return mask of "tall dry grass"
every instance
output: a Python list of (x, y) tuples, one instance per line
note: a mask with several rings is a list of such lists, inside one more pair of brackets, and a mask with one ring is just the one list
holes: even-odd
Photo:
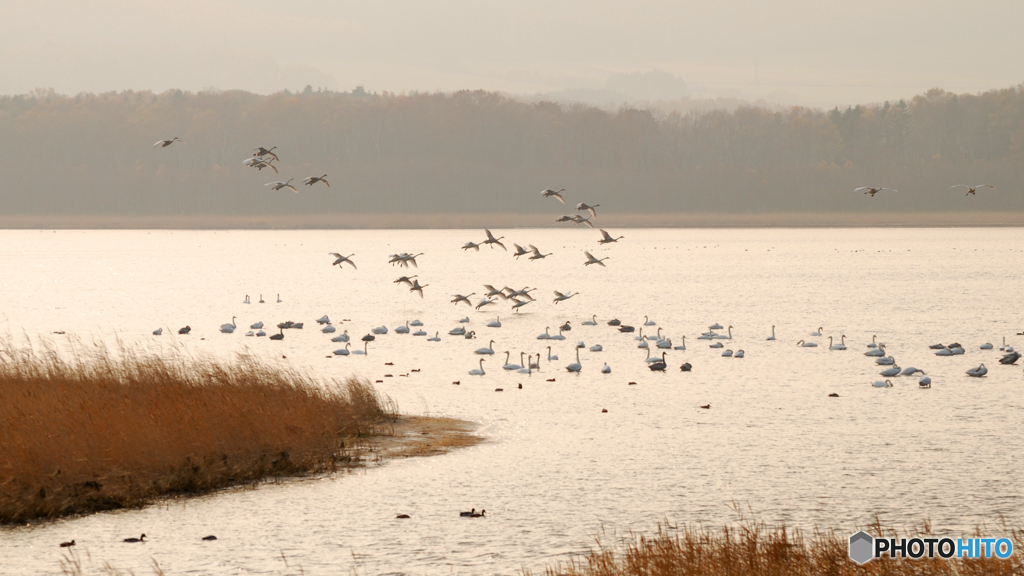
[[(741, 519), (737, 524), (719, 529), (691, 526), (675, 526), (668, 523), (660, 524), (654, 535), (631, 534), (607, 544), (599, 538), (595, 549), (587, 555), (545, 569), (545, 576), (796, 576), (931, 575), (954, 576), (993, 575), (1007, 576), (1024, 574), (1024, 531), (1001, 528), (994, 536), (1011, 538), (1015, 551), (1008, 559), (986, 558), (961, 560), (876, 558), (861, 566), (850, 560), (848, 554), (848, 539), (851, 533), (815, 530), (811, 534), (781, 526), (769, 526), (764, 523)], [(876, 522), (867, 532), (877, 536), (909, 538), (931, 534), (930, 526), (925, 524), (903, 535)], [(983, 531), (979, 528), (976, 533), (965, 537), (981, 537)]]
[(7, 523), (144, 504), (157, 496), (180, 492), (199, 493), (228, 485), (252, 482), (268, 476), (327, 471), (352, 460), (352, 439), (386, 430), (397, 411), (365, 381), (318, 381), (291, 369), (268, 365), (247, 356), (225, 363), (178, 353), (155, 355), (118, 346), (114, 349), (74, 341), (60, 352), (55, 345), (15, 347), (9, 340), (0, 342), (0, 522)]

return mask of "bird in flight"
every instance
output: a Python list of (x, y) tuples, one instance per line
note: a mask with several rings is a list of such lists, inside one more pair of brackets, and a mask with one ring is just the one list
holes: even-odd
[(318, 182), (322, 182), (330, 187), (329, 183), (326, 179), (327, 175), (325, 174), (320, 177), (313, 177), (315, 176), (307, 177), (303, 182), (304, 184), (312, 186), (314, 184)]
[(280, 161), (279, 157), (272, 151), (277, 148), (275, 146), (269, 149), (268, 149), (261, 146), (253, 149), (254, 155), (255, 157), (272, 156), (275, 160)]
[(336, 258), (332, 265), (338, 265), (340, 269), (342, 264), (346, 262), (352, 265), (354, 269), (358, 269), (354, 263), (350, 258), (353, 254), (347, 255), (349, 256), (344, 256), (336, 252), (328, 253)]
[(252, 167), (261, 170), (266, 167), (270, 167), (277, 173), (279, 172), (277, 168), (272, 164), (273, 160), (271, 159), (265, 159), (257, 157), (253, 157), (243, 161), (244, 165)]
[(984, 184), (971, 186), (960, 184), (958, 185), (951, 186), (951, 190), (953, 188), (962, 187), (967, 189), (966, 195), (975, 195), (977, 189), (979, 188), (986, 187), (992, 189), (996, 188), (990, 185)]
[(466, 243), (462, 246), (463, 251), (464, 250), (473, 249), (479, 251), (479, 244), (470, 241)]
[(413, 286), (413, 281), (412, 279), (418, 277), (415, 275), (411, 276), (403, 276), (394, 281), (393, 283), (404, 283), (410, 286)]
[(171, 139), (167, 140), (161, 140), (156, 142), (152, 147), (158, 147), (164, 148), (171, 145), (176, 141), (184, 143), (184, 141), (175, 136)]
[(296, 187), (291, 185), (292, 180), (295, 180), (295, 178), (289, 178), (287, 182), (268, 182), (263, 186), (273, 186), (275, 190), (279, 190), (282, 188), (290, 188), (298, 195), (299, 191), (294, 188)]
[(596, 207), (600, 206), (599, 204), (591, 206), (581, 202), (575, 208), (580, 211), (584, 210), (588, 210), (592, 217), (596, 217)]
[(555, 295), (554, 301), (555, 305), (561, 301), (566, 300), (578, 294), (578, 292), (576, 293), (569, 292), (564, 294), (558, 291), (553, 291)]
[(585, 254), (588, 259), (585, 265), (598, 264), (605, 268), (605, 266), (602, 261), (609, 258), (609, 257), (598, 259), (591, 254), (587, 251), (585, 251)]
[(872, 197), (880, 191), (885, 190), (893, 191), (894, 192), (898, 192), (897, 190), (881, 187), (877, 188), (871, 187), (861, 187), (854, 189), (855, 192), (860, 191), (864, 191), (864, 194), (868, 194)]
[(538, 248), (531, 244), (529, 246), (534, 254), (528, 258), (532, 260), (541, 259), (551, 255), (553, 253), (542, 254)]
[(608, 243), (617, 242), (618, 239), (624, 238), (624, 235), (616, 238), (612, 238), (604, 229), (599, 229), (602, 235), (602, 239), (598, 241), (600, 244), (604, 244)]
[(499, 241), (505, 237), (495, 238), (489, 229), (485, 229), (485, 233), (487, 234), (487, 239), (483, 241), (483, 244), (490, 244), (493, 249), (493, 244), (497, 244), (507, 251), (507, 249), (504, 244)]
[(550, 189), (546, 189), (541, 192), (542, 197), (554, 197), (559, 200), (562, 204), (566, 204), (560, 193), (565, 190), (564, 188), (557, 191)]
[(531, 253), (530, 252), (521, 246), (515, 243), (514, 242), (515, 249), (516, 247), (516, 252), (512, 255), (515, 256), (517, 260), (519, 258), (517, 257), (527, 254)]
[(464, 296), (460, 294), (453, 295), (454, 299), (450, 301), (456, 304), (461, 301), (464, 301), (468, 306), (473, 306), (473, 305), (468, 298), (476, 293), (471, 293)]
[(430, 285), (419, 285), (418, 279), (414, 279), (411, 287), (410, 288), (410, 292), (419, 292), (420, 297), (423, 298), (423, 293), (422, 289)]

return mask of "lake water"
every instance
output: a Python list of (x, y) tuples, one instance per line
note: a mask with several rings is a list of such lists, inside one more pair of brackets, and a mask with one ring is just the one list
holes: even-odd
[[(103, 563), (138, 574), (152, 574), (154, 560), (166, 573), (311, 574), (508, 574), (588, 551), (599, 532), (651, 531), (660, 520), (718, 525), (735, 520), (734, 501), (765, 522), (853, 531), (875, 520), (906, 527), (928, 518), (937, 532), (961, 532), (1005, 518), (1018, 528), (1024, 518), (1022, 368), (999, 366), (1001, 340), (1020, 348), (1024, 343), (1020, 296), (1024, 242), (1022, 229), (617, 230), (624, 240), (600, 247), (596, 229), (495, 229), (508, 246), (534, 244), (551, 257), (533, 262), (486, 246), (478, 252), (459, 247), (484, 238), (483, 230), (280, 231), (0, 231), (0, 333), (57, 338), (52, 331), (161, 349), (176, 346), (227, 358), (244, 351), (330, 378), (366, 377), (408, 413), (451, 416), (477, 422), (486, 443), (442, 456), (404, 460), (334, 476), (277, 483), (125, 511), (0, 530), (0, 575), (59, 573), (62, 541), (74, 538), (87, 572), (97, 572)], [(673, 342), (688, 349), (667, 351), (667, 372), (651, 373), (636, 339), (605, 324), (612, 317), (640, 328), (646, 314)], [(893, 378), (894, 388), (874, 389), (880, 367), (863, 354), (875, 334), (900, 365), (923, 368), (935, 383), (930, 390), (919, 389), (916, 376)], [(452, 294), (481, 293), (486, 285), (536, 288), (534, 301), (513, 315), (506, 301), (479, 311), (451, 302)], [(333, 357), (337, 347), (313, 322), (325, 313), (358, 342), (373, 326), (388, 326), (363, 356)], [(531, 375), (503, 371), (504, 352), (546, 355), (547, 344), (558, 357)], [(745, 351), (746, 358), (725, 358), (697, 336), (715, 322), (734, 328), (725, 348)], [(250, 323), (263, 320), (269, 327), (287, 319), (306, 323), (279, 342), (244, 336)], [(388, 265), (389, 253), (423, 252), (417, 269)], [(440, 343), (393, 330), (416, 318)], [(965, 355), (937, 357), (928, 344), (962, 342)], [(498, 355), (486, 358), (483, 377), (468, 375), (491, 338)], [(393, 280), (414, 273), (425, 287), (423, 299)], [(542, 341), (535, 336), (569, 321), (565, 340)], [(359, 269), (331, 267), (334, 251), (353, 255)], [(847, 351), (829, 351), (827, 337), (846, 334)], [(474, 341), (446, 335), (458, 325), (477, 332)], [(607, 259), (605, 267), (584, 265), (584, 249)], [(579, 340), (582, 373), (567, 373)], [(964, 373), (984, 361), (990, 372), (980, 380)], [(459, 518), (459, 510), (487, 509), (484, 519)], [(146, 532), (146, 545), (123, 545), (120, 539)], [(217, 331), (234, 316), (240, 328), (232, 335)], [(580, 294), (554, 305), (552, 290)], [(816, 341), (817, 349), (796, 346), (800, 339)], [(500, 315), (501, 328), (485, 326)], [(597, 326), (581, 325), (596, 314)], [(219, 541), (199, 542), (212, 532)]]

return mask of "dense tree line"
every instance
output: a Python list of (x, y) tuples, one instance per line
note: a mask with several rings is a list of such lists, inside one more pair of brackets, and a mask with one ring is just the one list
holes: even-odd
[[(935, 89), (909, 100), (826, 111), (797, 107), (782, 111), (753, 107), (681, 115), (626, 108), (611, 112), (588, 106), (524, 102), (488, 91), (407, 94), (306, 91), (262, 96), (244, 92), (128, 92), (64, 96), (48, 91), (0, 98), (0, 214), (96, 214), (100, 215), (551, 212), (551, 201), (539, 198), (541, 188), (568, 188), (572, 196), (621, 212), (718, 212), (735, 213), (896, 211), (1023, 210), (1024, 85), (975, 95), (959, 95)], [(258, 145), (279, 147), (281, 175), (241, 165)], [(326, 173), (332, 186), (273, 192), (263, 183)], [(996, 191), (967, 198), (951, 184), (994, 183)], [(851, 191), (860, 185), (895, 187), (902, 192), (872, 199)], [(176, 135), (186, 143), (153, 149), (153, 141)]]

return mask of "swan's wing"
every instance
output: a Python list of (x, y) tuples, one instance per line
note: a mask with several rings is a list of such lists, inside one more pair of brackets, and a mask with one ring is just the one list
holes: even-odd
[(588, 251), (585, 251), (585, 256), (590, 260), (596, 260), (594, 256)]
[(327, 185), (329, 188), (330, 186), (330, 185), (328, 181), (326, 179), (322, 178), (321, 177), (320, 181)]
[(354, 269), (357, 269), (357, 267), (355, 263), (349, 259), (344, 260), (349, 263), (353, 266)]
[(271, 182), (266, 184), (264, 185), (266, 186), (276, 186), (281, 185), (284, 183), (278, 182)]
[(898, 190), (887, 188), (881, 188), (878, 190), (887, 190), (895, 192), (898, 192)]
[(984, 184), (980, 185), (978, 185), (977, 188), (984, 187), (990, 188), (991, 189), (995, 189), (995, 187), (990, 185)]
[(855, 188), (854, 191), (857, 192), (863, 191), (866, 190), (870, 190), (873, 188), (865, 186), (863, 187)]
[(553, 196), (559, 200), (563, 205), (566, 204), (565, 201), (560, 194), (556, 192), (557, 193), (552, 194), (552, 196)]
[(314, 177), (308, 177), (303, 180), (303, 184), (309, 185), (314, 181)]
[(503, 250), (507, 251), (507, 249), (503, 243), (498, 240), (495, 240), (494, 243), (502, 247), (503, 249)]
[(282, 187), (286, 187), (291, 189), (294, 193), (298, 193), (298, 190), (293, 186), (289, 184), (286, 184)]
[(534, 254), (539, 256), (541, 254), (540, 253), (539, 249), (535, 246), (531, 244), (527, 246), (529, 246)]
[(279, 157), (274, 153), (271, 151), (267, 151), (265, 155), (268, 155), (272, 157), (276, 160), (279, 161)]
[(970, 186), (961, 184), (956, 185), (952, 186), (949, 188), (951, 189), (959, 187), (970, 188)]

